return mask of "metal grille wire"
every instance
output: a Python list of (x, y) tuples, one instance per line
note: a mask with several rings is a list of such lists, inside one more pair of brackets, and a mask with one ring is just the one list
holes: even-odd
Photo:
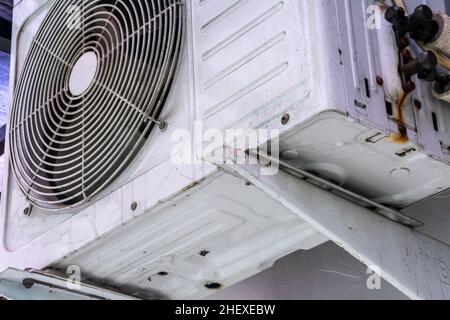
[[(15, 91), (11, 113), (10, 132), (10, 150), (12, 167), (21, 188), (30, 203), (42, 208), (56, 210), (77, 206), (89, 200), (117, 177), (142, 146), (157, 121), (173, 80), (181, 44), (183, 24), (183, 9), (180, 0), (56, 0), (34, 38)], [(87, 52), (95, 54), (98, 62), (94, 78), (88, 89), (79, 95), (72, 94), (69, 85), (70, 73), (78, 59)]]

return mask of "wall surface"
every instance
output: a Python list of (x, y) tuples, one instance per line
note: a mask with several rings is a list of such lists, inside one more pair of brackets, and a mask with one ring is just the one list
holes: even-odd
[(298, 251), (278, 261), (273, 267), (238, 284), (222, 291), (210, 297), (212, 299), (254, 299), (295, 300), (334, 299), (345, 300), (349, 299), (366, 300), (394, 299), (401, 300), (408, 298), (384, 280), (381, 280), (381, 290), (369, 290), (366, 284), (368, 279), (371, 275), (367, 273), (367, 268), (361, 263), (332, 242), (328, 242), (309, 251)]
[(9, 76), (10, 56), (5, 53), (0, 51), (0, 127), (7, 123), (8, 108), (8, 98)]
[(12, 14), (13, 0), (0, 0), (0, 18), (2, 18), (11, 21), (12, 17)]
[[(6, 124), (8, 117), (8, 107), (9, 85), (9, 75), (10, 59), (10, 55), (0, 51), (0, 128)], [(3, 179), (4, 156), (0, 155), (0, 193), (2, 192), (3, 184)]]

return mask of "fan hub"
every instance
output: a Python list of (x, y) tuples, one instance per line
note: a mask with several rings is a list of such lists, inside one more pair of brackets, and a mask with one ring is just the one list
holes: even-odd
[(69, 82), (69, 89), (71, 94), (75, 96), (81, 96), (87, 91), (94, 81), (97, 70), (98, 62), (97, 56), (93, 51), (88, 51), (82, 55), (74, 64), (70, 73)]

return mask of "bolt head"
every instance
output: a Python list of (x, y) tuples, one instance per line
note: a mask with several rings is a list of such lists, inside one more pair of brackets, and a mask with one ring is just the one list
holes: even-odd
[(288, 114), (284, 114), (281, 119), (281, 123), (284, 125), (288, 124), (288, 123), (290, 120), (290, 115)]
[(414, 104), (416, 108), (420, 110), (422, 107), (422, 103), (418, 100), (416, 100), (418, 99), (414, 100)]
[(219, 283), (211, 282), (207, 282), (205, 285), (205, 286), (207, 289), (216, 290), (221, 288), (223, 286)]
[(30, 207), (26, 207), (23, 211), (23, 213), (24, 215), (29, 217), (30, 215), (31, 217), (32, 210), (32, 206), (28, 206)]
[(418, 18), (425, 20), (429, 20), (433, 19), (434, 14), (431, 8), (426, 5), (419, 5), (414, 11), (414, 15)]
[(386, 11), (385, 15), (385, 19), (389, 22), (394, 24), (397, 19), (405, 17), (405, 11), (400, 7), (396, 6), (392, 6)]
[(379, 86), (383, 86), (384, 84), (384, 80), (381, 76), (377, 76), (376, 79), (376, 81)]
[(161, 121), (159, 125), (159, 127), (160, 131), (165, 132), (163, 131), (167, 130), (168, 126), (168, 123), (164, 121)]
[(210, 252), (207, 250), (203, 250), (201, 251), (200, 251), (199, 255), (203, 257), (206, 257)]

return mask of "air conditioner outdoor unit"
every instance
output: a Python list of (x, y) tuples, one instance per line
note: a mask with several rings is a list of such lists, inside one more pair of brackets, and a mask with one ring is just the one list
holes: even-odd
[[(249, 130), (272, 132), (246, 149), (243, 157), (267, 157), (266, 165), (285, 170), (409, 226), (416, 227), (422, 223), (404, 215), (402, 209), (450, 188), (448, 105), (432, 96), (430, 85), (417, 81), (414, 93), (404, 93), (398, 69), (399, 52), (391, 24), (375, 16), (376, 28), (368, 28), (368, 8), (382, 15), (388, 6), (378, 1), (281, 0), (25, 0), (17, 3), (14, 9), (14, 46), (12, 54), (12, 98), (8, 140), (9, 160), (2, 196), (0, 268), (35, 269), (65, 273), (72, 265), (80, 268), (84, 280), (140, 297), (150, 297), (156, 292), (170, 298), (200, 298), (261, 271), (279, 258), (297, 249), (309, 249), (328, 240), (261, 189), (247, 182), (217, 157), (218, 149), (211, 154), (197, 152), (199, 145), (211, 151), (203, 132), (243, 129), (235, 140), (246, 140)], [(192, 148), (177, 138), (191, 132)], [(434, 10), (444, 10), (444, 1), (432, 1)], [(175, 161), (180, 152), (189, 155), (190, 161)], [(420, 1), (407, 1), (407, 8), (413, 10)], [(411, 48), (413, 58), (417, 48)]]

